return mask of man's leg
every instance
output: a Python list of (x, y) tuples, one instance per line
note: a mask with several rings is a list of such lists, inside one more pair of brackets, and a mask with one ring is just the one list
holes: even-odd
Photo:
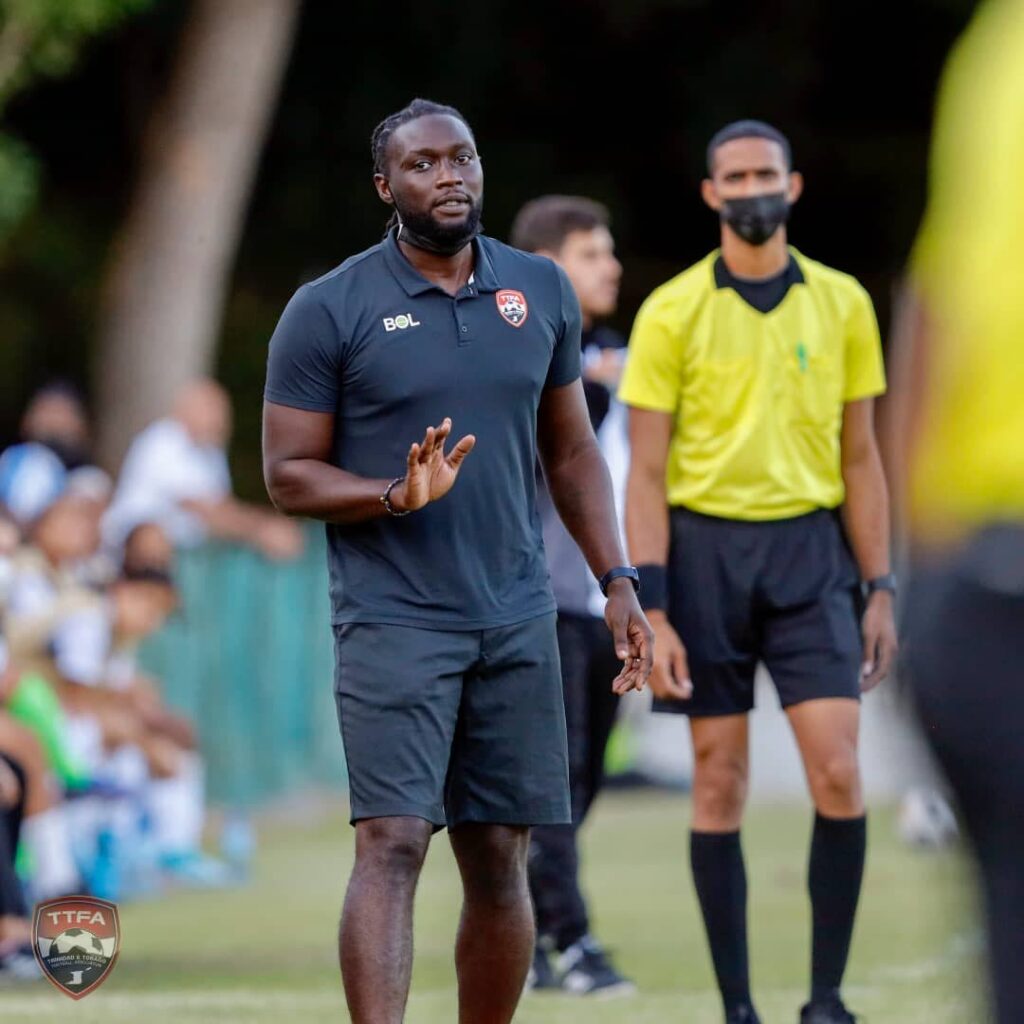
[(413, 949), (412, 916), (415, 890), (432, 831), (432, 823), (416, 817), (389, 817), (360, 820), (356, 825), (356, 861), (348, 886), (339, 932), (339, 958), (348, 1007), (353, 1024), (401, 1024), (409, 991)]
[(444, 791), (466, 668), (474, 662), (479, 643), (478, 634), (369, 623), (347, 623), (336, 626), (336, 699), (348, 770), (351, 816), (356, 828), (356, 862), (347, 893), (339, 936), (341, 969), (352, 1019), (355, 1024), (396, 1024), (401, 1021), (408, 993), (412, 954), (412, 911), (415, 888), (433, 829), (445, 821)]
[(535, 935), (533, 914), (530, 902), (526, 869), (529, 829), (525, 827), (466, 823), (452, 829), (450, 838), (463, 882), (464, 902), (456, 945), (456, 964), (459, 992), (459, 1024), (508, 1024), (512, 1019), (522, 991), (532, 956)]
[(866, 821), (857, 755), (860, 712), (859, 701), (843, 698), (809, 700), (786, 708), (800, 750), (816, 812), (807, 879), (813, 911), (811, 1004), (835, 1003), (846, 967), (863, 875), (866, 846)]
[(751, 1004), (746, 926), (747, 881), (740, 840), (740, 828), (748, 785), (748, 726), (746, 713), (720, 716), (690, 717), (694, 754), (693, 815), (690, 852), (694, 882), (702, 912), (717, 978), (727, 1016), (737, 1014)]

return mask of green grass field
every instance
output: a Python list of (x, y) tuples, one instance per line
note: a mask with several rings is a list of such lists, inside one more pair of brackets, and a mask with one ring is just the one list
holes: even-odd
[[(0, 991), (0, 1021), (79, 1021), (106, 1024), (340, 1022), (348, 1020), (335, 967), (334, 938), (337, 915), (352, 855), (352, 833), (339, 814), (312, 825), (267, 824), (261, 832), (261, 847), (253, 883), (243, 890), (182, 894), (122, 908), (123, 948), (115, 971), (103, 988), (76, 1004), (44, 983)], [(560, 995), (527, 995), (516, 1018), (522, 1024), (629, 1022), (633, 1024), (720, 1024), (721, 1015), (687, 870), (685, 800), (671, 795), (610, 794), (602, 800), (585, 836), (586, 875), (597, 931), (641, 989), (635, 998), (596, 1002)], [(847, 983), (848, 1002), (868, 1024), (982, 1024), (975, 990), (980, 940), (962, 858), (955, 853), (923, 854), (906, 850), (895, 838), (891, 816), (883, 811), (873, 814), (866, 888)], [(754, 808), (745, 832), (751, 891), (751, 936), (754, 989), (765, 1024), (793, 1024), (807, 984), (808, 924), (804, 870), (811, 815), (804, 807)], [(451, 951), (459, 902), (459, 885), (444, 834), (436, 837), (418, 895), (416, 962), (407, 1019), (410, 1024), (453, 1024), (456, 1018)]]

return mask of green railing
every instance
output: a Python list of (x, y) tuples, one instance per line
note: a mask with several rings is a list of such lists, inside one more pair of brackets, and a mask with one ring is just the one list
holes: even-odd
[(160, 679), (169, 704), (189, 715), (197, 725), (206, 762), (208, 794), (212, 802), (249, 807), (285, 791), (317, 784), (340, 785), (344, 779), (344, 762), (332, 691), (333, 663), (323, 530), (310, 526), (304, 556), (294, 563), (273, 564), (248, 549), (216, 544), (181, 556), (176, 574), (181, 596), (181, 610), (145, 647), (142, 658), (145, 669)]

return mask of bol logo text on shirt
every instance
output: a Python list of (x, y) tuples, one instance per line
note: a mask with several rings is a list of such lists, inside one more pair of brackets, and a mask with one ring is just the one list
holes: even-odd
[(420, 326), (420, 322), (414, 319), (412, 313), (406, 313), (391, 317), (383, 317), (383, 326), (388, 333), (396, 330), (402, 330), (412, 327)]

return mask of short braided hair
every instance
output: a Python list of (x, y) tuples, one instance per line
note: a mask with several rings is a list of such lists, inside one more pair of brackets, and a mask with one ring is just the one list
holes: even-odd
[(424, 116), (433, 115), (445, 115), (453, 117), (462, 122), (472, 136), (472, 130), (466, 119), (456, 108), (417, 97), (402, 109), (388, 116), (377, 125), (371, 136), (371, 150), (374, 174), (386, 174), (387, 149), (394, 131), (403, 125)]

